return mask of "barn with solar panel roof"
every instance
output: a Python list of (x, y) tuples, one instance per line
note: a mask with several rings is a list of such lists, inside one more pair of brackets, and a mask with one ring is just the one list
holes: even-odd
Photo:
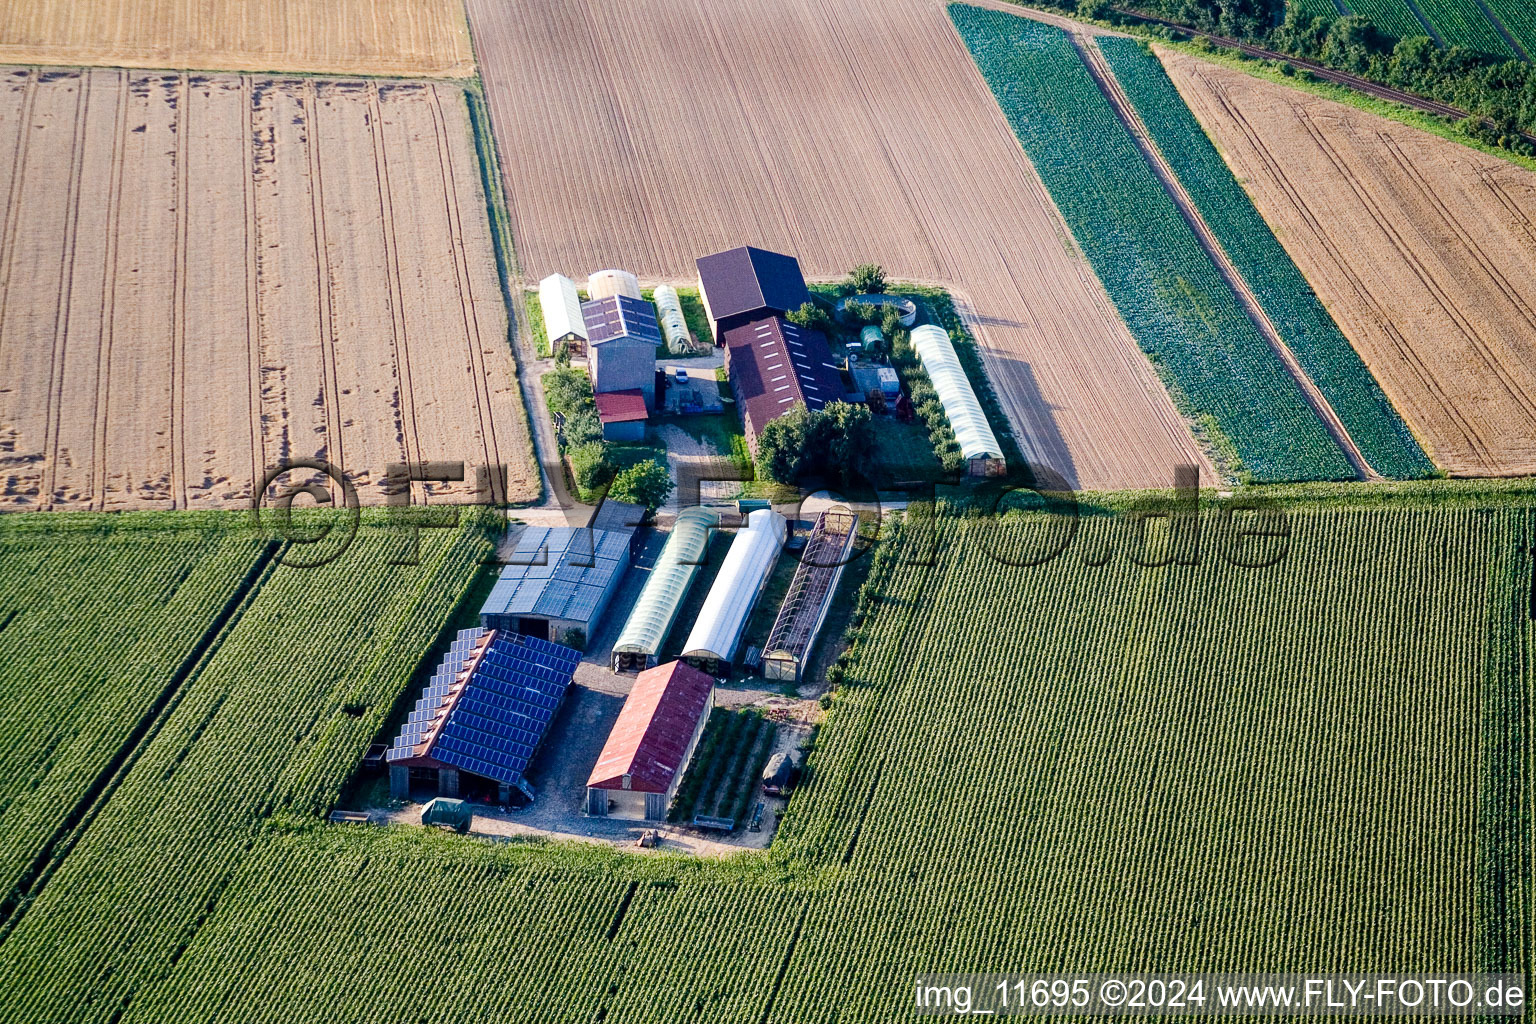
[(410, 799), (414, 790), (438, 796), (493, 799), (501, 805), (534, 798), (535, 792), (524, 776), (569, 688), (581, 653), (550, 641), (477, 626), (459, 632), (386, 755), (392, 799)]

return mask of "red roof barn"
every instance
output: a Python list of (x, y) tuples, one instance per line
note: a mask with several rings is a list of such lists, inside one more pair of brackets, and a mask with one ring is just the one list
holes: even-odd
[(679, 660), (639, 673), (588, 779), (588, 813), (663, 819), (713, 705), (713, 678)]

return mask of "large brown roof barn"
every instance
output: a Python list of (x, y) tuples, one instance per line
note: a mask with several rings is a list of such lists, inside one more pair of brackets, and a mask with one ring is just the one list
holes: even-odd
[(794, 257), (749, 246), (742, 246), (696, 259), (700, 290), (706, 313), (713, 323), (716, 344), (723, 344), (726, 331), (748, 322), (796, 310), (811, 299), (798, 263)]
[(779, 317), (770, 317), (736, 327), (725, 334), (725, 360), (731, 386), (742, 417), (745, 436), (754, 455), (757, 450), (757, 437), (767, 424), (802, 402), (812, 412), (843, 398), (842, 376), (833, 362), (827, 340), (820, 331), (804, 329)]

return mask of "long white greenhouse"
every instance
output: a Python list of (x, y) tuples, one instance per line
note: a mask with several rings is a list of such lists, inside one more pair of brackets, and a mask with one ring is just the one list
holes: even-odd
[(653, 666), (700, 567), (704, 563), (711, 531), (719, 526), (719, 513), (707, 508), (693, 507), (681, 511), (676, 518), (673, 528), (612, 650), (611, 664), (614, 671), (643, 670)]
[(683, 648), (684, 659), (707, 671), (715, 672), (733, 662), (745, 626), (778, 558), (786, 537), (787, 523), (783, 516), (768, 509), (760, 509), (749, 514), (747, 528), (738, 532)]
[(1003, 470), (1003, 453), (977, 398), (947, 332), (938, 326), (926, 324), (911, 331), (911, 341), (921, 363), (930, 379), (952, 427), (964, 458), (970, 463), (973, 475), (1000, 474)]
[(539, 298), (547, 337), (553, 350), (562, 340), (570, 344), (576, 354), (582, 354), (585, 350), (588, 334), (581, 311), (577, 287), (571, 279), (556, 272), (541, 280), (539, 287)]
[(653, 294), (655, 304), (660, 314), (659, 321), (668, 345), (669, 352), (675, 355), (686, 355), (692, 352), (692, 343), (677, 291), (669, 285), (658, 285)]

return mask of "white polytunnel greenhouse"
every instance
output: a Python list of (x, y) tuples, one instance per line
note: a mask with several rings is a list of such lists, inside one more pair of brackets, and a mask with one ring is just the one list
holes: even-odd
[(614, 671), (643, 670), (656, 665), (659, 652), (706, 557), (711, 531), (719, 526), (719, 514), (714, 510), (696, 506), (681, 511), (612, 650), (611, 664)]
[(631, 272), (619, 269), (605, 269), (592, 272), (588, 278), (587, 290), (589, 301), (620, 295), (643, 301), (643, 295), (636, 276)]
[(769, 509), (760, 509), (749, 514), (747, 528), (738, 532), (683, 647), (682, 658), (707, 671), (715, 672), (732, 663), (748, 620), (779, 556), (786, 537), (787, 523), (783, 516)]
[(539, 283), (539, 297), (546, 334), (551, 346), (558, 346), (559, 342), (575, 343), (576, 355), (584, 352), (588, 334), (580, 307), (580, 301), (575, 283), (566, 276), (556, 273), (546, 277)]
[[(947, 332), (938, 326), (927, 324), (915, 328), (911, 333), (912, 344), (924, 369), (931, 381), (953, 430), (964, 458), (970, 461), (980, 460), (985, 463), (1001, 463), (1003, 453), (977, 398)], [(988, 465), (985, 472), (997, 472)]]
[(660, 285), (654, 291), (654, 301), (660, 314), (659, 321), (670, 353), (677, 355), (689, 354), (692, 350), (692, 343), (677, 291), (672, 286)]

